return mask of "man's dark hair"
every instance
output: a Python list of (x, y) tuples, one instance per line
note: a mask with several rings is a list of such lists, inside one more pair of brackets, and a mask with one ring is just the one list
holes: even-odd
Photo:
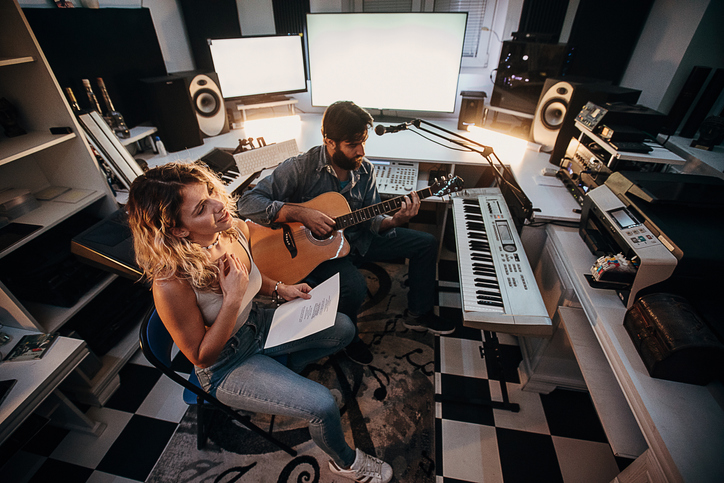
[(345, 141), (354, 142), (363, 140), (367, 134), (367, 130), (371, 128), (373, 124), (373, 118), (367, 111), (350, 101), (338, 101), (327, 107), (323, 116), (322, 123), (323, 135), (327, 138), (338, 143)]

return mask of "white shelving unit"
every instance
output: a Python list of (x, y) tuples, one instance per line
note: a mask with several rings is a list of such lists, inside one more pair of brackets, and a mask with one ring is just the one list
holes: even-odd
[[(100, 219), (116, 211), (118, 207), (106, 180), (81, 134), (81, 129), (17, 1), (0, 1), (0, 96), (8, 100), (19, 113), (18, 123), (28, 134), (8, 138), (0, 128), (0, 190), (8, 188), (22, 188), (34, 193), (52, 186), (61, 186), (89, 193), (76, 202), (40, 201), (40, 207), (11, 221), (11, 223), (37, 225), (39, 229), (0, 250), (0, 264), (29, 242), (57, 228), (60, 223), (81, 213)], [(57, 331), (115, 280), (116, 276), (109, 274), (88, 291), (70, 308), (20, 300), (0, 281), (0, 323), (8, 327), (51, 333)], [(113, 350), (116, 355), (104, 361), (103, 380), (93, 381), (99, 388), (117, 387), (118, 371), (138, 347), (137, 339), (133, 337), (123, 341)], [(70, 134), (53, 135), (49, 130), (53, 127), (70, 127)], [(97, 387), (88, 387), (87, 391), (90, 395), (99, 392)], [(101, 400), (90, 400), (91, 404), (104, 404)], [(69, 245), (71, 240), (59, 240)]]
[(608, 153), (609, 158), (606, 164), (610, 166), (613, 160), (635, 161), (651, 163), (675, 165), (683, 165), (686, 161), (678, 155), (655, 142), (645, 143), (653, 149), (648, 153), (638, 153), (634, 152), (618, 151), (607, 142), (595, 134), (579, 121), (574, 121), (575, 126), (581, 133), (578, 140), (581, 141), (584, 135), (592, 140)]

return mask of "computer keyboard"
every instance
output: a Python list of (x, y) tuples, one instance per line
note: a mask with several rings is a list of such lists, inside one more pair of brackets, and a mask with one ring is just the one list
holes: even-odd
[(267, 168), (275, 167), (288, 158), (299, 155), (299, 151), (295, 138), (285, 141), (246, 151), (233, 155), (240, 178), (246, 178), (252, 174)]

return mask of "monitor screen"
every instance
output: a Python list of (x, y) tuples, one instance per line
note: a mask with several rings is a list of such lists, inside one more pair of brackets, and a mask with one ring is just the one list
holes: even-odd
[(225, 99), (229, 99), (256, 96), (273, 96), (307, 91), (302, 35), (284, 35), (282, 36), (260, 36), (224, 39), (209, 39), (209, 46), (215, 71), (218, 76), (222, 94)]
[(312, 106), (327, 106), (338, 100), (350, 100), (363, 107), (384, 110), (404, 110), (454, 113), (467, 17), (467, 13), (344, 13), (340, 14), (307, 14), (307, 34)]

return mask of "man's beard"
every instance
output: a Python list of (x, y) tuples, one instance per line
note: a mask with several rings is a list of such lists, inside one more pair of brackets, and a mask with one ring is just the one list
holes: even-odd
[(336, 147), (332, 156), (332, 160), (335, 165), (343, 169), (351, 171), (358, 169), (361, 165), (363, 157), (362, 156), (356, 157), (350, 159), (341, 151)]

